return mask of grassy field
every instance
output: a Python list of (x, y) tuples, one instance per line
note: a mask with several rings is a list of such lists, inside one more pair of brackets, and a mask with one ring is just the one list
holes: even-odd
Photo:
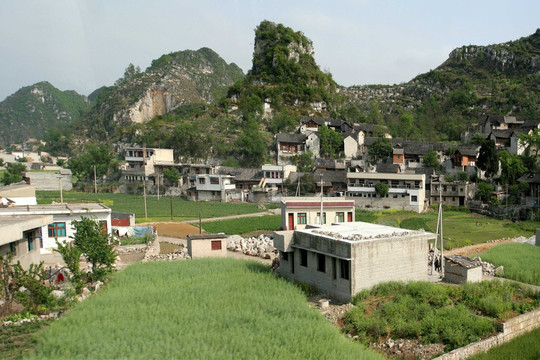
[[(530, 221), (525, 221), (514, 223), (504, 220), (499, 220), (464, 211), (443, 211), (443, 232), (445, 243), (445, 248), (448, 249), (470, 245), (508, 237), (513, 237), (524, 236), (529, 237), (534, 235), (536, 228), (540, 226), (540, 222)], [(376, 223), (386, 225), (411, 229), (418, 229), (423, 228), (427, 231), (435, 232), (437, 224), (437, 211), (430, 211), (426, 213), (420, 214), (414, 212), (389, 210), (387, 211), (373, 211), (357, 210), (356, 215), (356, 220)]]
[[(156, 196), (147, 196), (147, 218), (145, 220), (143, 195), (104, 193), (84, 193), (72, 191), (64, 191), (63, 196), (64, 202), (98, 202), (110, 207), (114, 211), (131, 213), (135, 213), (136, 218), (136, 222), (167, 221), (171, 220), (170, 197), (160, 197), (159, 201)], [(257, 204), (237, 203), (205, 202), (188, 201), (178, 197), (173, 197), (173, 221), (179, 221), (197, 219), (201, 212), (201, 217), (206, 218), (261, 212)], [(60, 195), (59, 191), (36, 191), (37, 200), (39, 204), (48, 204), (54, 201), (60, 202)]]
[(536, 360), (540, 359), (540, 328), (518, 337), (507, 343), (492, 349), (486, 353), (477, 355), (468, 359), (470, 360), (506, 360), (510, 359), (529, 360)]
[(278, 231), (281, 227), (281, 215), (265, 215), (267, 216), (256, 217), (242, 218), (209, 222), (202, 223), (202, 228), (208, 233), (212, 233), (223, 232), (228, 235), (237, 234), (241, 235), (250, 233), (256, 231)]
[(535, 292), (513, 283), (494, 281), (486, 281), (479, 283), (473, 283), (457, 286), (444, 285), (425, 282), (390, 282), (377, 285), (372, 290), (365, 290), (356, 295), (351, 302), (357, 306), (346, 313), (346, 329), (355, 334), (364, 342), (373, 342), (390, 337), (394, 338), (417, 339), (425, 343), (443, 343), (447, 351), (469, 344), (497, 331), (497, 323), (540, 306), (540, 292)]
[(267, 267), (257, 262), (228, 259), (202, 259), (200, 260), (134, 264), (117, 274), (102, 292), (91, 297), (70, 310), (60, 319), (38, 333), (34, 357), (41, 359), (159, 359), (360, 359), (384, 359), (380, 355), (348, 339), (316, 310), (309, 307), (301, 291), (291, 283), (272, 274)]
[(483, 260), (492, 263), (496, 266), (504, 266), (504, 277), (510, 279), (529, 284), (540, 286), (540, 247), (533, 246), (528, 244), (511, 243), (497, 245), (485, 252), (478, 254)]
[(20, 359), (35, 345), (31, 335), (40, 329), (45, 327), (50, 323), (49, 319), (44, 321), (36, 321), (25, 323), (21, 325), (9, 325), (0, 327), (0, 359)]

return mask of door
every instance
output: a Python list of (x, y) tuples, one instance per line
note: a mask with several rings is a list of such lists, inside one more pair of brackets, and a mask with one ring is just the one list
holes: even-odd
[(353, 214), (352, 212), (348, 212), (347, 215), (347, 222), (353, 222)]
[(294, 215), (293, 213), (289, 213), (288, 216), (288, 226), (287, 230), (294, 230)]

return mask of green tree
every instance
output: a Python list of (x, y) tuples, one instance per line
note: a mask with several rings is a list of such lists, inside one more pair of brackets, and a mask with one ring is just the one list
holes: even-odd
[(521, 177), (525, 173), (526, 169), (524, 165), (520, 156), (516, 154), (510, 154), (507, 150), (503, 150), (499, 155), (501, 167), (501, 183), (511, 185), (515, 185), (519, 177)]
[(19, 182), (23, 180), (22, 173), (26, 171), (26, 167), (24, 164), (18, 163), (8, 163), (5, 168), (5, 171), (2, 176), (2, 181), (1, 181), (3, 185), (8, 185), (10, 184)]
[(92, 266), (92, 272), (91, 279), (94, 281), (99, 280), (103, 280), (106, 274), (110, 273), (113, 269), (113, 265), (116, 259), (116, 254), (114, 248), (109, 243), (109, 236), (106, 230), (98, 222), (93, 219), (81, 217), (81, 221), (74, 221), (72, 224), (75, 229), (75, 233), (73, 237), (74, 243), (82, 252), (86, 259)]
[(90, 143), (86, 145), (85, 150), (80, 152), (80, 154), (71, 158), (68, 163), (68, 167), (72, 170), (73, 174), (82, 179), (90, 178), (93, 174), (93, 166), (96, 165), (96, 175), (100, 177), (107, 174), (111, 171), (116, 170), (117, 166), (117, 163), (112, 155), (111, 149), (106, 144), (96, 144)]
[(290, 160), (291, 160), (292, 164), (296, 165), (297, 167), (298, 172), (312, 172), (314, 167), (314, 164), (313, 155), (311, 151), (307, 150), (307, 151), (299, 155), (296, 155), (292, 156)]
[(388, 184), (382, 182), (378, 182), (375, 186), (375, 190), (377, 194), (381, 197), (386, 197), (389, 191), (389, 188)]
[(174, 149), (176, 156), (187, 156), (193, 158), (204, 158), (208, 149), (209, 140), (203, 133), (202, 129), (194, 124), (185, 122), (175, 126), (169, 138), (165, 142), (165, 147)]
[(414, 125), (414, 118), (412, 114), (408, 113), (405, 113), (400, 116), (399, 121), (399, 129), (401, 137), (408, 139), (412, 136), (415, 128)]
[(318, 128), (320, 143), (321, 157), (335, 158), (339, 155), (340, 150), (343, 146), (343, 137), (336, 132), (330, 129), (325, 125), (323, 125)]
[(4, 159), (2, 158), (0, 158), (0, 167), (3, 166), (4, 166)]
[(236, 151), (240, 157), (240, 162), (242, 166), (251, 167), (258, 167), (264, 163), (267, 153), (267, 149), (261, 133), (258, 129), (257, 124), (253, 118), (250, 118), (245, 121), (244, 134), (237, 139), (235, 143)]
[(461, 181), (466, 181), (468, 180), (468, 176), (466, 172), (459, 172), (458, 175), (458, 179)]
[(84, 285), (83, 273), (80, 269), (80, 258), (82, 254), (82, 250), (71, 242), (64, 244), (56, 239), (57, 249), (54, 250), (60, 254), (67, 267), (71, 274), (71, 280), (75, 288), (77, 293), (80, 294)]
[(475, 133), (471, 138), (469, 142), (471, 145), (475, 145), (480, 146), (486, 141), (485, 136), (479, 133)]
[(301, 196), (309, 194), (313, 194), (315, 191), (315, 181), (312, 173), (306, 173), (300, 177), (300, 178), (293, 182), (291, 182), (289, 178), (284, 181), (284, 186), (290, 194), (296, 194), (297, 190), (299, 191), (299, 195)]
[(376, 163), (380, 159), (386, 158), (390, 156), (393, 151), (392, 143), (390, 139), (383, 137), (378, 137), (374, 142), (369, 148), (368, 153), (371, 157), (373, 157)]
[(378, 102), (374, 101), (373, 100), (370, 104), (370, 110), (367, 118), (370, 123), (375, 124), (382, 124), (383, 122), (383, 118), (380, 112)]
[(291, 131), (295, 129), (299, 122), (297, 118), (293, 116), (290, 116), (284, 113), (277, 113), (273, 118), (269, 126), (270, 131), (275, 134), (281, 132), (287, 132)]
[(177, 169), (174, 167), (170, 167), (172, 168), (165, 169), (163, 170), (163, 174), (166, 180), (172, 185), (176, 185), (178, 182), (179, 177), (179, 173)]
[(439, 168), (440, 164), (437, 154), (434, 150), (432, 150), (425, 154), (423, 161), (424, 166), (430, 168), (435, 169)]
[(497, 173), (499, 169), (498, 155), (496, 149), (494, 140), (487, 140), (481, 146), (478, 158), (477, 165), (480, 169), (485, 171), (487, 177), (491, 177)]
[(526, 150), (528, 150), (531, 155), (537, 158), (538, 158), (538, 153), (540, 150), (540, 129), (535, 129), (529, 134), (521, 134), (519, 137), (519, 143), (523, 145), (524, 146)]
[(489, 201), (490, 199), (491, 194), (494, 190), (494, 187), (484, 182), (480, 182), (482, 183), (478, 183), (476, 195), (477, 198), (485, 202)]

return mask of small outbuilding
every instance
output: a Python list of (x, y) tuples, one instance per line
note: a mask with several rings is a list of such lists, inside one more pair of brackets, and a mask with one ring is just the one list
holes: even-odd
[(191, 234), (187, 236), (187, 245), (188, 253), (191, 258), (214, 257), (227, 257), (226, 240), (227, 236), (223, 233), (219, 233), (217, 234)]
[(482, 281), (482, 267), (480, 261), (475, 261), (463, 255), (452, 255), (450, 256), (445, 256), (444, 271), (444, 278), (447, 282), (459, 284), (469, 282), (478, 282)]

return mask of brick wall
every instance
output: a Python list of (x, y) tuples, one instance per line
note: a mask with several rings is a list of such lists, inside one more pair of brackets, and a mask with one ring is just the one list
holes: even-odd
[(540, 326), (540, 308), (531, 312), (519, 316), (509, 320), (503, 324), (503, 332), (489, 338), (476, 342), (442, 355), (433, 360), (452, 360), (465, 359), (479, 353), (486, 352), (492, 348), (502, 344), (511, 340), (515, 337), (530, 331)]

